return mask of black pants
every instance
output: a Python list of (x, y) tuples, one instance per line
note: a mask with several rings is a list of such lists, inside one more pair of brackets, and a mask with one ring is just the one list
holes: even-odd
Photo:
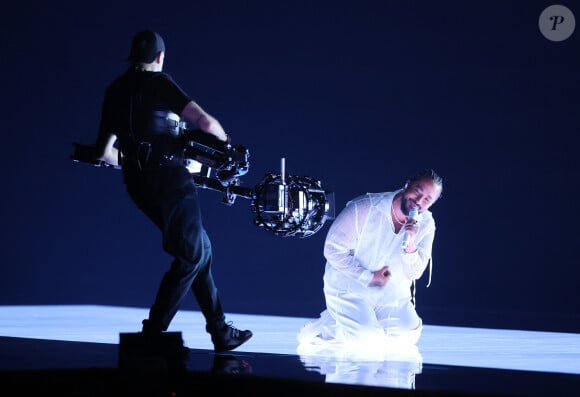
[(159, 166), (149, 167), (142, 170), (127, 165), (123, 167), (125, 182), (128, 193), (137, 206), (158, 226), (162, 233), (164, 250), (174, 258), (168, 271), (164, 274), (155, 299), (150, 311), (147, 323), (152, 329), (166, 330), (177, 312), (188, 291), (192, 291), (209, 327), (219, 326), (224, 323), (225, 318), (218, 292), (211, 272), (212, 252), (211, 243), (203, 226), (197, 190), (191, 175), (184, 166)]

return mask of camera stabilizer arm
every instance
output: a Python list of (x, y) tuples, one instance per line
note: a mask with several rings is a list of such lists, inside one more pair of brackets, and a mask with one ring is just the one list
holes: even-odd
[[(176, 138), (182, 148), (182, 154), (197, 186), (201, 188), (219, 191), (225, 194), (224, 202), (232, 205), (238, 195), (250, 199), (252, 198), (252, 189), (239, 186), (239, 177), (246, 174), (249, 168), (249, 152), (243, 145), (234, 146), (227, 142), (220, 141), (212, 135), (203, 132), (199, 130), (190, 130), (182, 129), (180, 135)], [(121, 166), (114, 166), (97, 159), (95, 144), (84, 144), (73, 142), (74, 151), (70, 158), (74, 161), (93, 165), (99, 167), (121, 169)]]
[[(196, 184), (199, 188), (217, 191), (224, 193), (223, 203), (232, 205), (238, 196), (251, 200), (251, 208), (254, 215), (253, 221), (255, 225), (278, 236), (308, 237), (320, 230), (326, 221), (334, 218), (334, 193), (323, 189), (320, 182), (308, 177), (285, 175), (285, 159), (282, 159), (280, 174), (267, 173), (261, 182), (253, 188), (240, 186), (240, 178), (249, 171), (249, 150), (242, 145), (233, 145), (229, 142), (223, 142), (212, 136), (197, 130), (182, 129), (180, 135), (175, 139), (180, 139), (184, 158)], [(100, 167), (120, 169), (120, 166), (113, 166), (97, 159), (95, 145), (73, 142), (74, 150), (70, 157), (73, 161), (90, 164)]]

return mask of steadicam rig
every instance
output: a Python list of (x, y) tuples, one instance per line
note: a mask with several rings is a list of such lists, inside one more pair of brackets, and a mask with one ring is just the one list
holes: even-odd
[[(196, 186), (224, 193), (223, 203), (231, 206), (238, 196), (251, 200), (251, 207), (254, 225), (279, 237), (297, 237), (302, 238), (311, 236), (321, 229), (326, 221), (334, 218), (334, 193), (323, 189), (320, 182), (308, 176), (285, 175), (285, 159), (281, 158), (281, 169), (279, 174), (269, 173), (253, 188), (241, 186), (240, 177), (249, 172), (249, 150), (244, 146), (220, 141), (211, 135), (195, 130), (182, 129), (180, 134), (176, 139), (182, 140), (184, 162), (193, 176)], [(73, 142), (74, 151), (70, 158), (74, 161), (101, 167), (119, 169), (96, 159), (95, 146)]]
[(286, 236), (307, 237), (312, 235), (322, 228), (326, 220), (334, 218), (334, 193), (322, 189), (321, 182), (308, 177), (302, 176), (285, 175), (285, 158), (281, 159), (281, 174), (268, 173), (259, 184), (255, 187), (252, 199), (252, 210), (254, 214), (254, 224), (278, 236), (288, 237)]

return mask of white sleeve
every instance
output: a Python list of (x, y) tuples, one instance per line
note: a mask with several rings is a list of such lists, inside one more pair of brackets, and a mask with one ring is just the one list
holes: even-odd
[(432, 218), (427, 218), (424, 227), (426, 228), (418, 234), (419, 241), (416, 240), (416, 245), (417, 249), (415, 252), (408, 254), (403, 254), (403, 269), (406, 277), (411, 280), (419, 279), (422, 275), (431, 259), (432, 251), (432, 245), (434, 240), (435, 228)]
[(372, 272), (364, 268), (357, 259), (355, 254), (358, 243), (368, 212), (368, 207), (367, 200), (354, 202), (349, 203), (334, 220), (327, 235), (324, 246), (324, 255), (329, 264), (334, 268), (365, 285), (368, 285), (372, 277)]

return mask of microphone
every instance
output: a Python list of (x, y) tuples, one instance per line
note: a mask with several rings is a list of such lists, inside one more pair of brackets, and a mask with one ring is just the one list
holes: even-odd
[[(405, 232), (402, 242), (402, 248), (405, 250), (409, 242), (410, 236), (410, 234), (408, 232)], [(408, 216), (410, 220), (415, 220), (418, 214), (418, 211), (416, 207), (413, 207), (409, 212), (409, 216)]]

